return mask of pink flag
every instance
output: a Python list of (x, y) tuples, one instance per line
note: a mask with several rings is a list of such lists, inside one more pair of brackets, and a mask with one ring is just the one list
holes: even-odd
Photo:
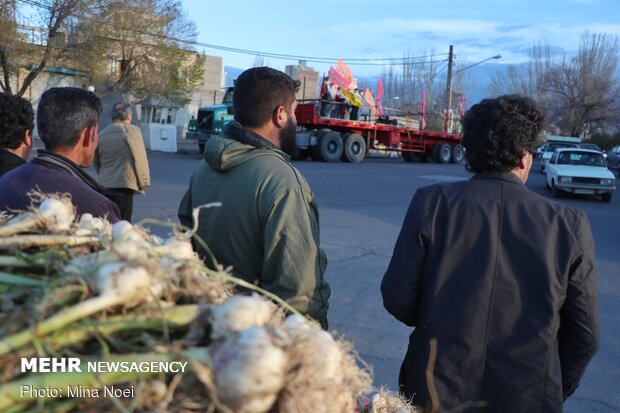
[(421, 112), (421, 130), (424, 130), (426, 127), (426, 119), (425, 121), (426, 113), (426, 93), (424, 90), (422, 93)]
[(347, 89), (349, 88), (350, 84), (345, 77), (339, 71), (332, 67), (330, 67), (329, 72), (329, 80), (334, 84), (342, 88)]
[(376, 101), (377, 108), (379, 116), (384, 116), (384, 112), (382, 106), (383, 85), (382, 77), (380, 75), (378, 82), (377, 94)]
[(465, 99), (464, 94), (461, 94), (461, 118), (463, 118), (465, 111)]

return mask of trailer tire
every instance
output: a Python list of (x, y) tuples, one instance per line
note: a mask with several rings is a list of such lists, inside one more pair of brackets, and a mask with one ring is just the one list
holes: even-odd
[(408, 151), (404, 151), (400, 153), (404, 161), (408, 163), (419, 162), (420, 160), (419, 154), (412, 152)]
[(458, 164), (462, 163), (464, 161), (465, 155), (465, 151), (462, 145), (458, 144), (455, 144), (452, 148), (452, 162)]
[(440, 143), (442, 144), (437, 144), (436, 155), (436, 162), (438, 163), (445, 164), (450, 162), (452, 158), (452, 148), (449, 144), (445, 143)]
[(343, 151), (343, 144), (342, 139), (339, 133), (332, 131), (328, 131), (318, 136), (318, 144), (321, 156), (324, 161), (328, 162), (332, 162), (339, 161), (342, 155)]
[(303, 149), (299, 148), (298, 151), (297, 155), (294, 157), (292, 158), (295, 160), (302, 161), (307, 159), (310, 155), (310, 150), (308, 149)]
[(354, 133), (348, 133), (343, 135), (343, 151), (341, 159), (346, 162), (357, 163), (361, 162), (364, 158), (367, 151), (365, 142), (362, 136), (358, 134)]

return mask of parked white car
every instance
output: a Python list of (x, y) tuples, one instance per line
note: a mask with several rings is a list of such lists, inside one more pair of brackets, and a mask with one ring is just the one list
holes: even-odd
[(612, 172), (607, 169), (606, 161), (601, 152), (592, 150), (573, 148), (556, 149), (546, 165), (546, 186), (551, 189), (553, 197), (558, 197), (562, 191), (575, 194), (600, 195), (604, 202), (609, 202), (616, 187), (616, 179)]
[(554, 153), (556, 149), (565, 148), (578, 148), (578, 145), (573, 143), (557, 142), (549, 142), (542, 146), (540, 152), (537, 152), (537, 156), (541, 163), (540, 168), (541, 173), (544, 173), (546, 164)]

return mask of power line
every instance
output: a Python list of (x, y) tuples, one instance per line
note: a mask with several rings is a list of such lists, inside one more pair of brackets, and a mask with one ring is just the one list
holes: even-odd
[[(435, 54), (419, 56), (396, 58), (347, 58), (325, 57), (295, 55), (244, 49), (212, 44), (199, 42), (194, 40), (181, 39), (176, 37), (142, 31), (132, 27), (128, 27), (124, 29), (137, 33), (143, 34), (188, 45), (196, 46), (235, 53), (287, 60), (304, 60), (314, 63), (319, 63), (330, 64), (340, 60), (347, 61), (347, 65), (354, 65), (359, 66), (363, 65), (372, 66), (381, 66), (389, 64), (420, 65), (418, 64), (437, 63), (445, 60), (420, 61), (423, 59), (433, 58), (447, 55), (447, 53)], [(46, 5), (34, 0), (19, 0), (22, 2), (33, 6), (53, 10), (50, 6)]]

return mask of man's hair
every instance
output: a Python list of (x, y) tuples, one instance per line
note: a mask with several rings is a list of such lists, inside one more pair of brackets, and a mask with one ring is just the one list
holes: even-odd
[(279, 106), (283, 106), (288, 110), (296, 99), (295, 94), (299, 88), (300, 82), (277, 70), (267, 67), (259, 67), (246, 70), (236, 80), (234, 89), (233, 104), (235, 120), (245, 127), (259, 127), (265, 124), (271, 117)]
[(534, 151), (540, 135), (544, 119), (544, 113), (531, 98), (518, 95), (505, 95), (492, 99), (485, 99), (470, 108), (465, 114), (463, 122), (463, 145), (466, 149), (467, 169), (473, 172), (506, 172), (518, 167), (520, 160), (525, 153)]
[(124, 102), (118, 102), (113, 105), (113, 109), (112, 120), (122, 120), (120, 121), (127, 119), (131, 112), (131, 106), (129, 103), (122, 101)]
[(0, 93), (0, 148), (16, 149), (22, 145), (25, 137), (26, 130), (32, 131), (34, 127), (34, 114), (32, 106), (27, 100), (15, 95), (4, 93)]
[(84, 129), (95, 126), (101, 113), (101, 101), (94, 93), (77, 88), (69, 87), (50, 88), (42, 94), (37, 109), (37, 124), (39, 136), (44, 143), (46, 149), (51, 150), (57, 148), (73, 148), (78, 143), (79, 137)]

